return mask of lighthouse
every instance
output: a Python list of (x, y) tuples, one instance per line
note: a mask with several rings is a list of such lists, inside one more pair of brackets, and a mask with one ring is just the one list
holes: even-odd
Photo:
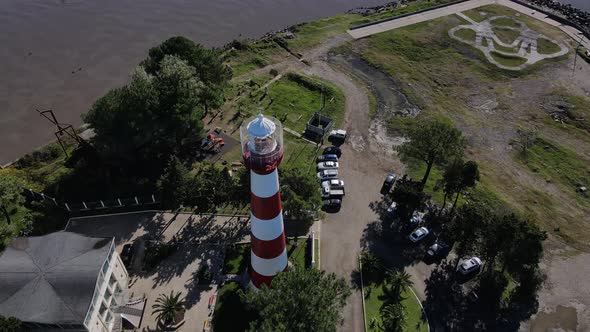
[(278, 167), (283, 158), (283, 144), (282, 125), (277, 119), (260, 115), (244, 121), (240, 129), (241, 142), (243, 159), (246, 166), (250, 171), (251, 185), (251, 259), (248, 271), (251, 285), (257, 289), (264, 285), (270, 286), (273, 277), (287, 268), (288, 263), (278, 176)]

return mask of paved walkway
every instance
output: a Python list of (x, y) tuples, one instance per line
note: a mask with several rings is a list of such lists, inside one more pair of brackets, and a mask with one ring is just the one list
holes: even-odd
[(553, 26), (557, 27), (578, 43), (581, 39), (581, 44), (588, 50), (590, 50), (590, 40), (584, 38), (581, 32), (575, 28), (570, 26), (564, 25), (552, 19), (548, 18), (545, 14), (508, 0), (473, 0), (454, 5), (408, 16), (402, 18), (348, 31), (351, 36), (356, 39), (363, 38), (375, 34), (419, 23), (450, 15), (460, 13), (472, 9), (487, 5), (496, 4), (507, 7), (526, 15), (537, 19)]

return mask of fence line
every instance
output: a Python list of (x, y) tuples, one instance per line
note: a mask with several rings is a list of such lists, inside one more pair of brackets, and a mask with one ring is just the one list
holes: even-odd
[(119, 209), (131, 207), (137, 207), (149, 205), (156, 205), (160, 203), (154, 194), (147, 196), (136, 196), (124, 198), (119, 197), (114, 199), (109, 199), (94, 201), (81, 201), (77, 202), (67, 201), (62, 202), (53, 197), (47, 195), (41, 192), (37, 192), (29, 188), (24, 188), (23, 193), (29, 198), (36, 201), (51, 201), (55, 206), (65, 210), (70, 213), (85, 212), (106, 210), (113, 209)]

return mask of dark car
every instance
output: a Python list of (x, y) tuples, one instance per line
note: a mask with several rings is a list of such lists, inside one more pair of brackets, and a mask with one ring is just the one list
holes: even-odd
[(381, 194), (384, 195), (388, 194), (395, 183), (397, 179), (397, 177), (395, 173), (388, 173), (380, 191)]
[(339, 199), (328, 199), (323, 201), (323, 205), (324, 207), (333, 208), (339, 208), (341, 205), (342, 201)]
[(427, 255), (431, 258), (432, 258), (440, 257), (448, 253), (449, 246), (446, 244), (442, 242), (436, 242), (432, 246), (431, 245), (427, 251)]
[(129, 243), (123, 246), (120, 257), (124, 265), (128, 268), (129, 268), (132, 262), (134, 256), (133, 245)]
[(335, 146), (331, 146), (324, 149), (323, 154), (324, 155), (334, 154), (335, 155), (339, 158), (340, 158), (342, 153), (340, 148)]
[(335, 154), (323, 154), (325, 155), (318, 156), (316, 160), (316, 162), (333, 161), (338, 161), (338, 156)]

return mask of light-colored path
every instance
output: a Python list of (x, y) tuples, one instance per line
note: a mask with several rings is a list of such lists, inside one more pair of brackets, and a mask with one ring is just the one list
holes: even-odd
[(450, 15), (460, 13), (472, 9), (487, 5), (496, 4), (510, 8), (521, 13), (557, 27), (574, 40), (581, 43), (586, 49), (590, 50), (590, 40), (584, 38), (581, 32), (575, 28), (570, 26), (564, 25), (548, 17), (544, 14), (509, 0), (472, 0), (466, 2), (408, 16), (402, 18), (348, 31), (351, 36), (356, 39), (363, 38), (375, 34), (419, 23)]

